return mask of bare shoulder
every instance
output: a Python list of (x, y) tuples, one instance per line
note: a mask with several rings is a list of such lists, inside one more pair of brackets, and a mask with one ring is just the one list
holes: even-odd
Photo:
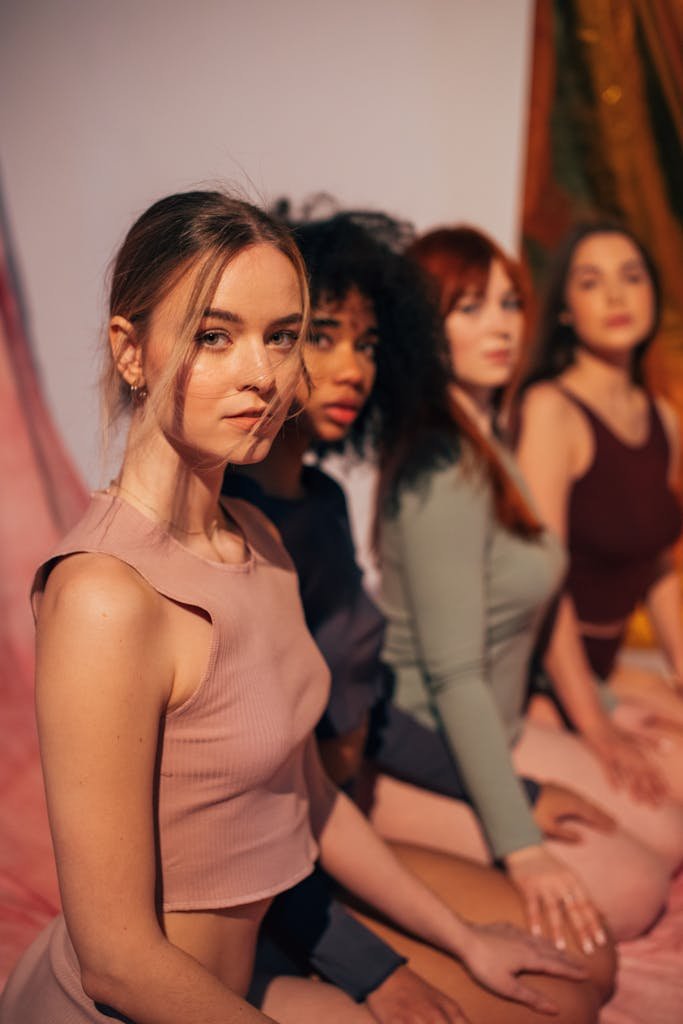
[(46, 584), (38, 615), (39, 631), (55, 621), (61, 624), (67, 622), (91, 631), (95, 626), (99, 632), (108, 625), (113, 629), (133, 629), (135, 633), (149, 631), (158, 625), (163, 611), (162, 598), (136, 571), (116, 557), (99, 553), (78, 553), (62, 559), (51, 572)]
[(522, 441), (532, 435), (538, 439), (551, 440), (556, 444), (565, 444), (571, 448), (577, 439), (583, 440), (587, 430), (584, 418), (575, 403), (552, 382), (548, 381), (536, 384), (529, 388), (524, 397), (521, 409), (521, 429)]
[(525, 418), (531, 418), (536, 422), (549, 426), (566, 427), (567, 417), (574, 418), (577, 414), (577, 407), (552, 381), (543, 381), (531, 386), (525, 394), (523, 399), (522, 410)]
[(661, 396), (657, 396), (654, 400), (658, 412), (667, 433), (670, 442), (678, 444), (680, 425), (679, 417), (673, 404), (667, 399)]
[(121, 716), (126, 707), (135, 708), (141, 719), (145, 709), (157, 720), (171, 694), (177, 658), (177, 645), (168, 612), (168, 603), (133, 569), (113, 556), (98, 554), (73, 554), (59, 563), (50, 574), (38, 613), (37, 628), (36, 689), (42, 727), (56, 708), (70, 707), (87, 696), (89, 702), (95, 700), (104, 715)]

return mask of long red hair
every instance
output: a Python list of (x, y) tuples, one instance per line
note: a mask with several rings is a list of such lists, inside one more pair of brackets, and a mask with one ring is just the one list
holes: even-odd
[[(414, 241), (405, 254), (422, 269), (441, 317), (445, 320), (462, 296), (467, 292), (484, 293), (493, 262), (500, 262), (518, 294), (523, 308), (528, 305), (529, 290), (521, 267), (484, 233), (469, 226), (437, 228)], [(450, 413), (459, 433), (468, 440), (474, 464), (482, 470), (491, 487), (496, 517), (502, 525), (521, 536), (529, 538), (536, 537), (542, 532), (542, 525), (533, 513), (518, 486), (506, 470), (493, 444), (484, 436), (457, 402), (451, 402)], [(522, 356), (509, 384), (497, 392), (495, 398), (496, 410), (499, 421), (508, 414), (511, 399), (523, 374), (525, 360)], [(528, 346), (524, 344), (523, 354)]]

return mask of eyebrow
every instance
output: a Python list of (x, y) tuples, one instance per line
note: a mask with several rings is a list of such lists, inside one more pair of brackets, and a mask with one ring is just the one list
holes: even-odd
[[(327, 327), (338, 328), (342, 326), (341, 321), (332, 317), (317, 317), (313, 316), (312, 322), (315, 327)], [(379, 335), (379, 328), (374, 325), (367, 328), (367, 330), (363, 333), (368, 334), (373, 333)]]
[[(206, 308), (203, 315), (206, 318), (211, 318), (241, 325), (244, 323), (243, 318), (236, 314), (229, 311), (215, 308)], [(270, 325), (289, 325), (300, 324), (302, 320), (302, 313), (293, 313), (288, 315), (274, 319)]]
[[(638, 257), (633, 257), (620, 264), (618, 269), (644, 269), (645, 265), (644, 261)], [(582, 272), (590, 272), (599, 274), (603, 272), (602, 268), (597, 265), (588, 263), (578, 264), (573, 268), (573, 273)]]

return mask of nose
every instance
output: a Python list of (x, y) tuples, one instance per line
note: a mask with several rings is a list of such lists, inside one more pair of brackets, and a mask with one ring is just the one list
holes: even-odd
[(488, 325), (490, 332), (496, 336), (506, 339), (511, 338), (514, 313), (510, 310), (505, 308), (499, 303), (494, 303), (489, 311)]
[(264, 397), (271, 395), (275, 388), (275, 375), (269, 350), (260, 336), (251, 338), (243, 338), (240, 347), (240, 358), (238, 370), (237, 391), (251, 390)]
[(352, 341), (339, 344), (335, 347), (334, 374), (335, 380), (339, 383), (345, 383), (355, 387), (361, 386), (363, 379), (363, 367), (361, 354), (357, 351)]
[(607, 300), (610, 305), (618, 304), (622, 301), (624, 293), (622, 280), (617, 275), (607, 278), (606, 283), (606, 290)]

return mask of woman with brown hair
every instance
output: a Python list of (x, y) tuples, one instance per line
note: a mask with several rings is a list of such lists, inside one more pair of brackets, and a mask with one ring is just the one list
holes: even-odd
[[(640, 242), (625, 228), (608, 222), (579, 224), (561, 246), (546, 294), (536, 351), (524, 388), (518, 456), (543, 520), (567, 542), (570, 565), (543, 661), (556, 699), (603, 767), (605, 786), (615, 812), (627, 814), (631, 799), (642, 802), (661, 801), (666, 793), (683, 802), (681, 724), (683, 720), (683, 625), (678, 574), (672, 553), (682, 522), (677, 489), (679, 437), (675, 412), (663, 398), (653, 395), (646, 383), (644, 361), (659, 324), (660, 297), (656, 268)], [(665, 662), (665, 672), (638, 672), (618, 663), (629, 618), (640, 602), (647, 607)], [(668, 834), (650, 829), (643, 833), (676, 867), (676, 851)]]

